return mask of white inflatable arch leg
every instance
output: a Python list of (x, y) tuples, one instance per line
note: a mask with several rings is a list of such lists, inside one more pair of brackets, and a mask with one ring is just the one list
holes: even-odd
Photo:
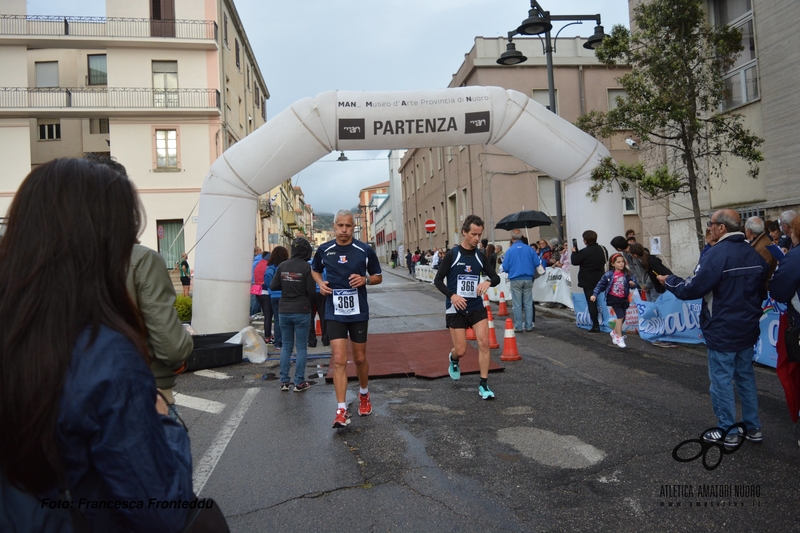
[(608, 152), (601, 143), (519, 92), (499, 88), (474, 86), (428, 91), (380, 92), (333, 91), (298, 101), (224, 153), (212, 166), (202, 188), (199, 205), (192, 326), (200, 334), (237, 331), (248, 324), (250, 284), (257, 198), (332, 151), (349, 150), (371, 150), (493, 144), (555, 179), (566, 182), (567, 212), (571, 237), (579, 238), (585, 229), (597, 230), (602, 243), (623, 232), (621, 195), (618, 191), (602, 195), (597, 203), (584, 196), (590, 185), (589, 173)]

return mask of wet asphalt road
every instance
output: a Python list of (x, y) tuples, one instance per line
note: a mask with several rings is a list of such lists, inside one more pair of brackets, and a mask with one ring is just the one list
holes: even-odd
[[(491, 352), (506, 369), (489, 377), (497, 399), (483, 402), (477, 394), (477, 376), (465, 375), (462, 380), (401, 378), (371, 380), (374, 413), (368, 417), (354, 416), (350, 427), (334, 431), (330, 426), (335, 410), (334, 388), (322, 379), (328, 362), (324, 346), (311, 351), (308, 373), (317, 383), (303, 394), (278, 391), (275, 361), (218, 368), (215, 374), (182, 376), (176, 389), (187, 398), (205, 400), (203, 410), (181, 407), (192, 441), (196, 489), (219, 502), (234, 532), (293, 531), (403, 532), (408, 531), (800, 531), (800, 453), (779, 382), (771, 369), (756, 369), (764, 443), (746, 443), (710, 472), (700, 462), (678, 463), (672, 457), (673, 447), (715, 425), (710, 403), (705, 355), (701, 348), (659, 348), (629, 335), (627, 350), (613, 346), (608, 335), (580, 331), (566, 313), (537, 310), (536, 331), (516, 336), (522, 361), (501, 363), (502, 348)], [(430, 284), (413, 281), (399, 269), (386, 271), (383, 285), (370, 287), (371, 333), (444, 329), (443, 298)], [(357, 384), (350, 382), (347, 401), (356, 401)], [(494, 319), (501, 344), (504, 320)], [(368, 355), (381, 348), (369, 344)]]

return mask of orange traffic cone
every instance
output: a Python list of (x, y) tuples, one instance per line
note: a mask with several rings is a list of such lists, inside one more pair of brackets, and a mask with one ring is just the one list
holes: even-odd
[(512, 318), (506, 319), (504, 338), (503, 352), (500, 358), (503, 361), (514, 361), (521, 360), (518, 350), (516, 340)]
[(486, 308), (487, 313), (487, 317), (490, 323), (493, 321), (493, 317), (492, 313), (491, 308), (492, 307), (488, 306)]
[(499, 305), (498, 316), (502, 317), (503, 316), (509, 316), (507, 306), (505, 301), (504, 292), (500, 292), (499, 301)]
[(488, 294), (484, 293), (483, 298), (483, 305), (488, 308), (490, 305)]
[(322, 336), (321, 323), (319, 319), (319, 318), (316, 319), (315, 334), (317, 336)]
[(468, 327), (466, 333), (466, 340), (477, 340), (475, 332), (473, 328), (472, 327)]
[(489, 348), (494, 349), (499, 348), (499, 344), (496, 337), (495, 327), (494, 326), (493, 321), (490, 316), (488, 323), (488, 328)]

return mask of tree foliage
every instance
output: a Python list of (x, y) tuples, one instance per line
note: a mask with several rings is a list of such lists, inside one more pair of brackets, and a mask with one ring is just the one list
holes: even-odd
[(635, 183), (646, 194), (655, 198), (687, 193), (691, 198), (699, 244), (702, 240), (701, 216), (698, 194), (701, 189), (709, 188), (713, 177), (719, 176), (731, 157), (741, 158), (749, 165), (748, 175), (757, 179), (763, 157), (759, 149), (764, 140), (750, 132), (743, 124), (743, 118), (740, 114), (719, 112), (726, 96), (722, 74), (733, 65), (743, 48), (741, 31), (727, 26), (715, 28), (709, 25), (700, 0), (653, 0), (634, 8), (633, 32), (618, 24), (596, 51), (597, 58), (606, 65), (628, 64), (632, 70), (617, 80), (626, 92), (626, 98), (617, 98), (615, 109), (605, 112), (593, 111), (579, 118), (575, 125), (595, 136), (607, 138), (626, 130), (639, 139), (644, 150), (658, 154), (662, 165), (645, 167), (641, 162), (631, 165), (605, 158), (592, 174), (594, 183), (588, 194), (596, 199), (599, 193), (617, 183), (626, 191), (630, 182)]

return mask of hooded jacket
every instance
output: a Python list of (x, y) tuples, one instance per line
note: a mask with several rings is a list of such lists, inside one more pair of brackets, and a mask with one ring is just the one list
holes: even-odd
[(296, 238), (293, 242), (291, 248), (292, 257), (279, 265), (270, 283), (270, 291), (281, 290), (279, 313), (302, 314), (312, 312), (315, 292), (315, 283), (311, 274), (311, 267), (308, 262), (311, 257), (312, 251), (310, 243), (305, 238)]
[(732, 352), (754, 347), (761, 331), (759, 322), (762, 312), (762, 303), (766, 295), (764, 285), (769, 267), (767, 263), (745, 240), (743, 232), (733, 232), (725, 235), (701, 257), (693, 275), (683, 279), (672, 274), (665, 281), (665, 288), (681, 300), (703, 299), (700, 320), (700, 326), (708, 348), (715, 351)]

